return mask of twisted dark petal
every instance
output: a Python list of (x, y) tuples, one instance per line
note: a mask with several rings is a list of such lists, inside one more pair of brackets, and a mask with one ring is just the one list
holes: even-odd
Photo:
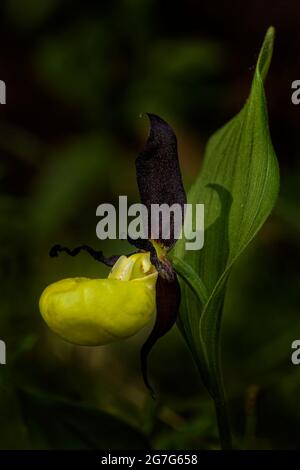
[(158, 276), (156, 287), (156, 295), (157, 311), (155, 324), (148, 338), (142, 347), (141, 352), (141, 366), (143, 378), (146, 386), (149, 390), (154, 398), (154, 392), (148, 379), (147, 366), (147, 358), (152, 348), (160, 337), (166, 334), (172, 327), (176, 321), (180, 303), (180, 286), (175, 273), (174, 276), (171, 280)]
[[(160, 242), (167, 247), (171, 247), (175, 242), (179, 235), (184, 214), (184, 205), (186, 202), (186, 196), (182, 181), (178, 158), (176, 135), (171, 127), (161, 118), (153, 114), (148, 114), (150, 122), (150, 133), (145, 147), (136, 160), (136, 172), (141, 202), (148, 208), (148, 229), (149, 239), (153, 238)], [(150, 210), (152, 204), (166, 204), (170, 207), (174, 204), (178, 204), (181, 208), (182, 214), (179, 232), (174, 230), (174, 217), (171, 215), (170, 231), (170, 235), (169, 239), (164, 237), (162, 230), (165, 223), (169, 224), (168, 220), (162, 221), (156, 220), (151, 224)], [(159, 236), (155, 237), (151, 236), (154, 232), (154, 224), (157, 228)]]
[(116, 255), (109, 257), (105, 257), (101, 251), (97, 251), (87, 245), (82, 245), (72, 249), (67, 248), (57, 244), (51, 248), (49, 253), (50, 257), (58, 257), (59, 253), (64, 252), (71, 256), (77, 256), (81, 251), (85, 251), (89, 253), (95, 260), (104, 264), (107, 266), (112, 267), (116, 262), (121, 255)]
[(154, 249), (153, 246), (149, 240), (140, 238), (135, 239), (131, 238), (128, 234), (127, 239), (127, 241), (133, 246), (139, 250), (146, 251), (150, 251)]

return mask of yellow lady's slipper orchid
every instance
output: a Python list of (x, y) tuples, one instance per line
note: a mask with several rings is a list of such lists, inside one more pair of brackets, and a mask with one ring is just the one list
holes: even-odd
[(138, 253), (127, 257), (122, 255), (113, 267), (107, 279), (69, 278), (51, 284), (42, 293), (39, 304), (41, 314), (48, 325), (52, 330), (66, 340), (76, 344), (93, 346), (105, 344), (134, 335), (152, 320), (156, 309), (156, 300), (155, 289), (157, 277), (157, 271), (151, 263), (149, 253)]
[[(115, 255), (109, 257), (87, 245), (81, 245), (71, 249), (56, 243), (50, 250), (50, 257), (56, 257), (62, 252), (75, 257), (82, 251), (86, 251), (97, 261), (113, 268), (107, 279), (70, 278), (57, 282), (47, 287), (40, 298), (40, 312), (51, 329), (65, 339), (73, 343), (84, 345), (101, 345), (133, 335), (149, 323), (156, 312), (156, 318), (151, 332), (141, 349), (141, 362), (142, 374), (146, 385), (153, 394), (147, 375), (147, 357), (157, 340), (167, 333), (175, 323), (180, 303), (180, 286), (175, 272), (167, 256), (168, 251), (173, 247), (177, 239), (176, 234), (174, 216), (162, 221), (158, 211), (158, 218), (152, 219), (151, 210), (152, 204), (172, 206), (179, 203), (183, 216), (186, 198), (179, 166), (176, 135), (167, 122), (153, 114), (148, 114), (150, 122), (150, 131), (147, 143), (136, 159), (136, 173), (141, 202), (148, 210), (148, 238), (132, 238), (128, 235), (128, 241), (139, 251), (130, 257)], [(169, 236), (165, 235), (164, 228), (169, 224)]]

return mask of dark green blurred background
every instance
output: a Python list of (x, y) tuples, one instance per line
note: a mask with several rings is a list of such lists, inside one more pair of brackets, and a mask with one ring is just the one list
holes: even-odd
[(131, 248), (124, 242), (100, 243), (96, 236), (96, 207), (103, 202), (116, 202), (118, 195), (127, 194), (131, 202), (138, 201), (133, 161), (147, 138), (148, 122), (139, 118), (141, 112), (155, 112), (171, 123), (178, 136), (181, 166), (187, 190), (199, 170), (206, 139), (240, 109), (248, 93), (256, 57), (267, 27), (273, 23), (277, 31), (274, 57), (266, 85), (272, 138), (281, 165), (282, 185), (280, 198), (275, 212), (232, 274), (224, 321), (223, 362), (236, 447), (245, 448), (300, 448), (300, 368), (291, 364), (291, 341), (300, 338), (300, 229), (299, 206), (300, 158), (299, 137), (300, 108), (291, 104), (291, 82), (300, 78), (300, 9), (298, 1), (179, 1), (139, 0), (107, 1), (51, 0), (2, 0), (0, 8), (0, 78), (7, 84), (7, 105), (1, 107), (0, 130), (0, 221), (1, 227), (0, 260), (0, 338), (7, 342), (7, 366), (0, 366), (0, 448), (133, 448), (149, 446), (159, 449), (215, 449), (219, 447), (212, 403), (201, 384), (190, 355), (176, 327), (154, 348), (150, 361), (151, 375), (160, 399), (154, 404), (142, 383), (139, 366), (139, 349), (147, 332), (122, 343), (100, 348), (75, 347), (62, 341), (48, 330), (39, 314), (38, 301), (41, 291), (49, 283), (68, 276), (104, 276), (106, 270), (83, 253), (75, 259), (63, 255), (55, 260), (48, 257), (49, 248), (56, 243), (72, 246), (87, 243), (110, 254), (128, 252)]

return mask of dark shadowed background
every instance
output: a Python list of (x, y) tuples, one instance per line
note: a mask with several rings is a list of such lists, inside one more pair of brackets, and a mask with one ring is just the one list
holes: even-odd
[(299, 132), (300, 108), (291, 104), (291, 82), (300, 78), (300, 7), (298, 1), (191, 1), (127, 0), (98, 2), (73, 0), (2, 0), (0, 8), (0, 78), (7, 84), (7, 105), (1, 106), (0, 127), (0, 337), (7, 343), (7, 366), (0, 366), (0, 445), (1, 449), (72, 448), (133, 448), (149, 446), (159, 449), (214, 449), (219, 447), (212, 403), (201, 384), (191, 357), (176, 327), (154, 349), (150, 359), (151, 376), (160, 397), (155, 404), (143, 386), (139, 366), (139, 350), (147, 331), (127, 341), (100, 348), (86, 348), (69, 345), (49, 331), (39, 314), (38, 299), (45, 286), (63, 277), (82, 276), (104, 276), (107, 270), (87, 256), (48, 258), (49, 248), (56, 243), (74, 246), (86, 243), (109, 254), (129, 252), (131, 248), (125, 242), (113, 241), (102, 243), (96, 238), (96, 207), (103, 202), (116, 202), (119, 195), (127, 194), (130, 202), (138, 202), (134, 160), (147, 138), (148, 122), (139, 118), (141, 112), (157, 113), (170, 122), (178, 136), (180, 159), (186, 190), (200, 170), (206, 139), (241, 108), (247, 96), (258, 51), (267, 27), (273, 23), (277, 32), (274, 55), (266, 86), (272, 139), (280, 162), (282, 178), (280, 198), (273, 215), (233, 272), (224, 317), (223, 364), (236, 446), (267, 449), (300, 448), (300, 368), (291, 364), (291, 342), (300, 338), (300, 195)]

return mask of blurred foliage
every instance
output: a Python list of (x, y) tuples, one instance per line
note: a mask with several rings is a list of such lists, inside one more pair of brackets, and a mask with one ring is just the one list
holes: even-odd
[(62, 449), (118, 449), (122, 448), (127, 449), (147, 448), (147, 441), (143, 434), (134, 429), (117, 418), (93, 408), (72, 403), (65, 400), (51, 398), (34, 393), (22, 390), (18, 392), (21, 411), (23, 413), (27, 427), (30, 441), (35, 448)]
[[(159, 394), (159, 402), (153, 403), (142, 383), (139, 367), (139, 348), (147, 332), (122, 343), (100, 348), (76, 347), (65, 343), (47, 329), (38, 312), (39, 295), (48, 283), (66, 276), (103, 276), (107, 270), (83, 254), (75, 258), (48, 259), (49, 248), (57, 242), (72, 247), (86, 242), (97, 248), (95, 208), (102, 202), (116, 202), (119, 194), (128, 194), (130, 202), (138, 200), (133, 161), (147, 136), (147, 122), (138, 115), (148, 111), (161, 114), (177, 131), (183, 175), (187, 189), (200, 168), (203, 147), (208, 136), (239, 109), (245, 99), (253, 62), (267, 25), (274, 23), (277, 29), (278, 41), (267, 85), (272, 137), (284, 171), (281, 198), (274, 216), (234, 270), (227, 299), (222, 352), (236, 447), (275, 448), (300, 448), (298, 399), (300, 373), (290, 360), (290, 342), (300, 336), (299, 309), (299, 181), (300, 177), (298, 139), (299, 111), (290, 104), (289, 86), (300, 68), (297, 44), (299, 9), (296, 0), (273, 7), (273, 1), (253, 2), (245, 8), (244, 2), (222, 2), (218, 7), (210, 2), (164, 2), (156, 0), (118, 0), (106, 2), (72, 0), (3, 0), (0, 6), (0, 77), (7, 82), (7, 105), (1, 108), (0, 135), (0, 270), (0, 338), (7, 342), (7, 366), (0, 366), (0, 445), (2, 449), (54, 448), (153, 447), (159, 449), (214, 449), (219, 447), (214, 413), (210, 400), (202, 387), (192, 360), (176, 328), (158, 344), (151, 355), (150, 371)], [(130, 248), (124, 241), (101, 243), (101, 249), (108, 254), (129, 252)], [(249, 394), (254, 386), (257, 391), (249, 406)]]

